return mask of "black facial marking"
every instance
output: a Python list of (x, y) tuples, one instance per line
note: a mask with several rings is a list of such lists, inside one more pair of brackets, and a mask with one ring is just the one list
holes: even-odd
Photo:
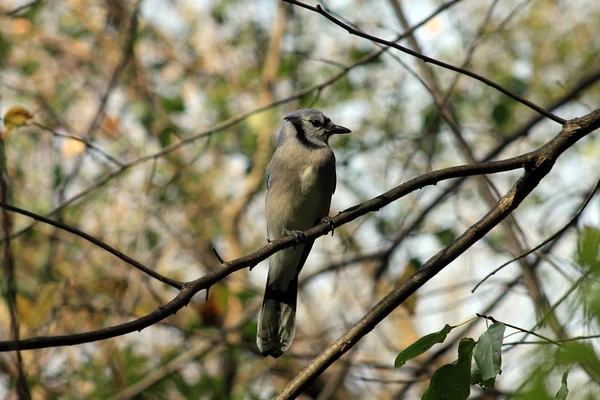
[(299, 141), (305, 146), (309, 148), (318, 148), (323, 147), (307, 139), (305, 131), (301, 121), (297, 119), (289, 119), (289, 120), (292, 124), (296, 130), (296, 135)]
[(312, 119), (314, 120), (310, 120), (311, 124), (315, 127), (319, 127), (323, 125), (322, 124), (319, 120)]

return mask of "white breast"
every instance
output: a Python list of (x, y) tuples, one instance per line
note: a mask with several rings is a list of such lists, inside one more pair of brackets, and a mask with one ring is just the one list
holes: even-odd
[(301, 172), (300, 176), (301, 190), (302, 194), (306, 194), (311, 188), (315, 186), (317, 179), (317, 169), (312, 166), (308, 166)]

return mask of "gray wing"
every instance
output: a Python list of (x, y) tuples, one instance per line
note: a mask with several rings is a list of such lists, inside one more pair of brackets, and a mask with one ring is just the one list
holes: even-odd
[[(331, 193), (324, 193), (329, 200), (325, 208), (323, 217), (328, 216), (329, 214), (332, 196), (336, 189), (336, 178), (335, 157), (333, 157), (332, 162), (328, 169), (330, 173), (328, 177), (323, 184), (324, 188), (331, 187)], [(303, 252), (298, 263), (297, 270), (299, 274), (302, 269), (313, 246), (314, 240), (306, 242)], [(318, 218), (318, 219), (314, 221), (312, 225), (313, 227), (321, 223), (322, 218)]]
[(269, 188), (270, 173), (271, 167), (271, 163), (269, 163), (266, 169), (265, 186), (267, 191)]

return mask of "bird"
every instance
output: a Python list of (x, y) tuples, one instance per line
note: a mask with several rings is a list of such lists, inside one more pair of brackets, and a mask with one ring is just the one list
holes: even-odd
[(331, 135), (351, 133), (350, 129), (333, 123), (323, 112), (315, 109), (304, 109), (293, 112), (284, 118), (285, 122), (279, 134), (276, 149), (267, 168), (265, 210), (267, 225), (267, 240), (269, 241), (292, 235), (296, 237), (296, 245), (282, 250), (271, 256), (263, 301), (258, 320), (257, 333), (257, 346), (263, 356), (279, 357), (290, 347), (295, 335), (295, 318), (297, 301), (298, 277), (313, 245), (314, 240), (306, 241), (302, 232), (324, 221), (328, 221), (333, 228), (333, 223), (328, 216), (332, 197), (336, 188), (336, 162), (334, 153), (328, 143)]

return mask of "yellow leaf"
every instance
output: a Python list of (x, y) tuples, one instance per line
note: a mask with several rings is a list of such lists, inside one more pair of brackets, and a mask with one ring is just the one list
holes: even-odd
[(17, 293), (17, 312), (22, 325), (24, 325), (31, 330), (36, 330), (45, 319), (47, 315), (54, 307), (57, 296), (59, 296), (59, 284), (55, 282), (50, 282), (37, 289), (36, 294), (35, 303), (29, 299)]
[(124, 293), (128, 286), (127, 280), (123, 278), (111, 277), (101, 277), (103, 278), (98, 278), (89, 283), (88, 288), (89, 291), (95, 294), (102, 294), (107, 296), (111, 298), (120, 298)]
[(2, 132), (1, 137), (3, 139), (14, 129), (24, 124), (28, 121), (33, 118), (33, 114), (28, 110), (21, 106), (14, 106), (5, 113), (3, 120), (5, 127), (4, 131)]
[(69, 158), (76, 156), (80, 154), (85, 150), (86, 144), (80, 141), (71, 139), (67, 139), (63, 141), (62, 150), (63, 155)]
[(29, 299), (19, 294), (17, 294), (16, 298), (17, 304), (16, 308), (20, 323), (28, 328), (35, 328), (37, 325), (37, 317), (34, 303)]
[(31, 32), (32, 24), (28, 19), (22, 18), (17, 18), (12, 21), (11, 27), (13, 32), (17, 35), (23, 35), (28, 34)]
[[(414, 260), (410, 260), (407, 264), (403, 272), (396, 282), (396, 285), (399, 285), (404, 282), (413, 274), (418, 270), (419, 266)], [(408, 311), (410, 315), (414, 315), (416, 307), (417, 299), (417, 293), (414, 293), (405, 300), (403, 304)]]

